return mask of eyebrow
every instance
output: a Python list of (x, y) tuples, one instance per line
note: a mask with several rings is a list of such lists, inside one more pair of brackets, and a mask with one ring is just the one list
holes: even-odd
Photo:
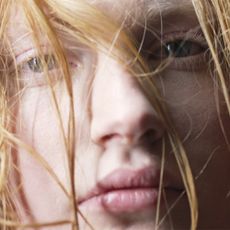
[(153, 21), (159, 22), (159, 20), (169, 19), (173, 20), (175, 18), (182, 18), (194, 20), (198, 20), (197, 19), (193, 5), (190, 2), (190, 5), (187, 1), (186, 4), (180, 7), (170, 4), (164, 4), (158, 8), (156, 10), (156, 7), (152, 8), (149, 8), (148, 12), (147, 10), (147, 19), (151, 19)]
[(148, 13), (153, 16), (159, 16), (159, 12), (160, 14), (162, 13), (166, 15), (176, 12), (183, 14), (194, 12), (194, 8), (191, 0), (181, 0), (179, 6), (178, 1), (170, 0), (148, 0), (149, 3), (146, 6), (147, 11), (149, 11)]
[[(163, 31), (171, 29), (175, 31), (176, 29), (180, 31), (181, 30), (185, 30), (197, 28), (199, 27), (199, 23), (192, 3), (190, 0), (181, 0), (182, 6), (178, 6), (178, 4), (174, 4), (178, 1), (164, 0), (158, 0), (160, 1), (154, 0), (145, 0), (148, 2), (140, 13), (135, 15), (130, 14), (130, 17), (126, 26), (135, 36), (137, 38), (143, 34), (143, 28), (147, 29), (147, 31), (156, 32), (160, 34)], [(186, 26), (188, 28), (182, 28)]]
[(125, 19), (130, 18), (130, 16), (134, 20), (143, 18), (147, 17), (148, 19), (155, 20), (159, 19), (162, 15), (167, 17), (179, 14), (182, 16), (186, 16), (189, 14), (195, 14), (194, 8), (191, 0), (124, 0), (121, 8), (120, 0), (114, 2), (111, 0), (95, 0), (94, 5), (103, 11), (112, 18), (121, 22)]

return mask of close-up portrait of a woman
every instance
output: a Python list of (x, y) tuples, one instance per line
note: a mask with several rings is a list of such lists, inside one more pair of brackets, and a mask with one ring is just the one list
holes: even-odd
[(169, 230), (230, 230), (230, 67), (230, 0), (7, 0), (0, 0), (0, 230)]

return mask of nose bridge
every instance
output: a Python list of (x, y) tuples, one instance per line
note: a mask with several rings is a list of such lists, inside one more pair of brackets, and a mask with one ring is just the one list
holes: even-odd
[(144, 135), (150, 131), (159, 137), (162, 133), (162, 127), (155, 111), (140, 88), (135, 78), (128, 73), (122, 66), (121, 64), (114, 60), (104, 56), (100, 56), (93, 86), (91, 110), (92, 110), (91, 135), (93, 141), (99, 144), (104, 144), (116, 137), (122, 140), (127, 140), (137, 141)]

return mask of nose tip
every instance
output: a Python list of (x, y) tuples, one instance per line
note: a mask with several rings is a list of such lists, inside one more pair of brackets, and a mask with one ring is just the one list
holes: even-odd
[(155, 142), (162, 137), (164, 132), (164, 128), (161, 121), (156, 117), (152, 114), (139, 113), (138, 115), (132, 114), (127, 115), (123, 115), (119, 114), (116, 119), (109, 120), (105, 120), (98, 123), (98, 125), (94, 125), (92, 134), (92, 138), (93, 142), (99, 145), (104, 146), (111, 142), (115, 140), (122, 144), (127, 145), (134, 145), (140, 143), (151, 143)]

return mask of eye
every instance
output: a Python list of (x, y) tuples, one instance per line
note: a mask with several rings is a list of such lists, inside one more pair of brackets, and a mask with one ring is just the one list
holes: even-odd
[(177, 41), (168, 42), (164, 44), (161, 48), (154, 51), (152, 55), (153, 57), (153, 58), (157, 59), (159, 58), (164, 59), (170, 57), (179, 58), (183, 58), (197, 55), (202, 53), (205, 52), (206, 48), (197, 42), (187, 40), (175, 40)]
[(143, 52), (150, 66), (150, 68), (160, 70), (158, 71), (163, 71), (164, 69), (182, 71), (194, 72), (202, 70), (207, 67), (210, 59), (209, 50), (207, 43), (202, 31), (196, 29), (195, 31), (176, 32), (164, 35), (161, 41), (158, 39), (150, 42), (151, 46)]
[(46, 67), (48, 71), (51, 70), (52, 70), (57, 67), (57, 63), (54, 56), (55, 55), (51, 55), (48, 54), (44, 55), (43, 60), (39, 56), (35, 57), (33, 57), (26, 62), (28, 63), (26, 63), (30, 71), (33, 71), (35, 73), (40, 73), (44, 72), (45, 68)]
[[(27, 86), (25, 87), (30, 87), (45, 86), (49, 84), (54, 84), (63, 78), (59, 70), (57, 61), (55, 57), (52, 53), (47, 53), (42, 56), (37, 55), (33, 53), (32, 53), (29, 58), (23, 57), (21, 62), (20, 61), (20, 56), (18, 59), (19, 64), (18, 64), (20, 76), (19, 81), (20, 79), (20, 84), (22, 87)], [(44, 73), (47, 71), (49, 73)], [(46, 80), (49, 78), (49, 81)], [(23, 60), (23, 58), (25, 58), (25, 60)]]

